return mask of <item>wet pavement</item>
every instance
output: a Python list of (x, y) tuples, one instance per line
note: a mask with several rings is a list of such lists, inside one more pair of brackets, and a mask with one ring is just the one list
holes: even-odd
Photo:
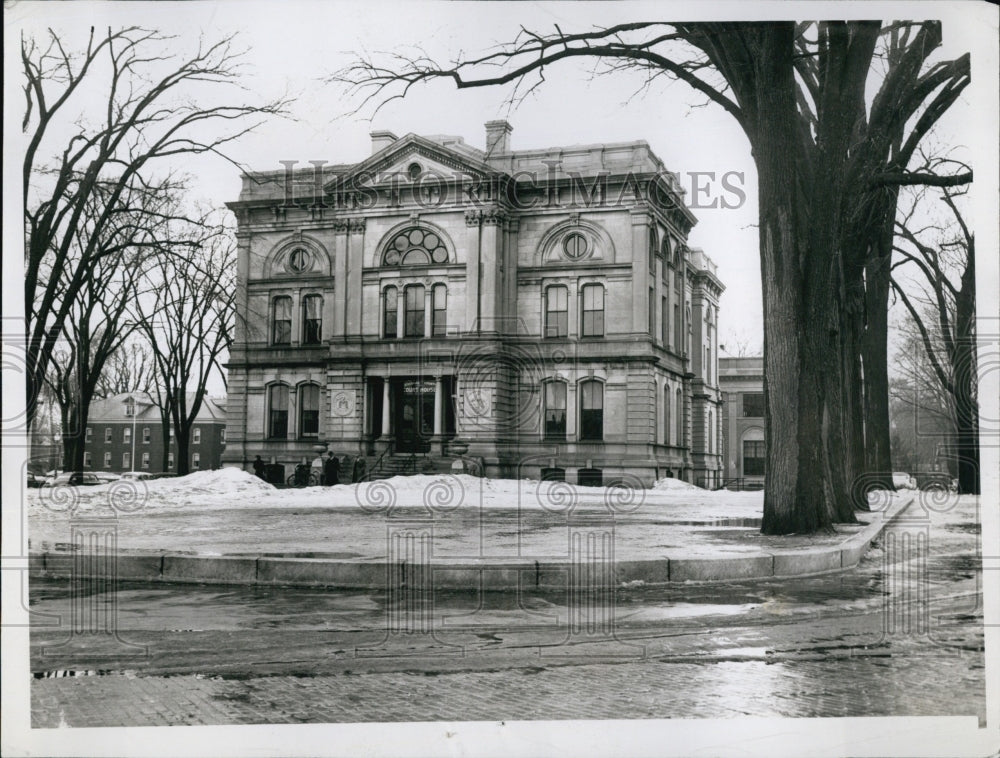
[(976, 499), (955, 497), (934, 509), (922, 509), (890, 527), (856, 570), (813, 577), (653, 587), (619, 586), (607, 593), (430, 591), (421, 596), (282, 588), (143, 585), (96, 586), (82, 597), (67, 581), (32, 581), (30, 599), (36, 622), (32, 630), (32, 722), (35, 727), (439, 720), (778, 716), (973, 715), (984, 719), (985, 699), (980, 543)]

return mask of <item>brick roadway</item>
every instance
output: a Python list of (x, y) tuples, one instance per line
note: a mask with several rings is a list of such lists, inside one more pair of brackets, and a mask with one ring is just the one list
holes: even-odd
[[(719, 718), (737, 716), (877, 716), (965, 714), (984, 711), (982, 660), (980, 656), (935, 658), (931, 667), (918, 657), (902, 661), (860, 656), (835, 660), (771, 663), (764, 661), (733, 661), (705, 664), (661, 662), (586, 665), (452, 673), (395, 672), (304, 677), (277, 676), (247, 680), (228, 680), (195, 676), (157, 677), (112, 676), (57, 678), (36, 681), (32, 689), (32, 727), (200, 725), (270, 723), (602, 719), (639, 718)], [(979, 697), (956, 699), (956, 693), (977, 693)], [(739, 691), (753, 696), (733, 697)]]
[[(773, 716), (978, 715), (985, 713), (982, 603), (975, 512), (934, 516), (926, 574), (915, 585), (884, 560), (891, 552), (877, 547), (856, 571), (811, 578), (657, 588), (619, 588), (615, 600), (615, 637), (567, 636), (566, 613), (572, 604), (557, 595), (513, 596), (509, 593), (433, 597), (430, 616), (434, 634), (398, 633), (386, 637), (386, 613), (393, 608), (384, 593), (342, 593), (296, 590), (155, 585), (124, 587), (116, 594), (122, 638), (147, 647), (146, 657), (130, 658), (105, 635), (67, 637), (66, 628), (32, 629), (32, 724), (36, 727), (390, 721)], [(32, 587), (31, 605), (41, 619), (70, 612), (66, 583), (40, 583)], [(927, 599), (929, 625), (885, 629), (895, 600), (916, 601)]]

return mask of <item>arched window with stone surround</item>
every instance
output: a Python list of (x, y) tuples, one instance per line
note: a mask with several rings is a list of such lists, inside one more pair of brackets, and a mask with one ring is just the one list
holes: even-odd
[(385, 248), (382, 259), (382, 265), (388, 267), (422, 266), (447, 263), (449, 259), (448, 250), (440, 234), (426, 228), (410, 227), (394, 234)]

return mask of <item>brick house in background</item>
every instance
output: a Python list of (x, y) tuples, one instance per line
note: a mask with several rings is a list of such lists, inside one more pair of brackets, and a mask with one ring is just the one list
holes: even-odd
[(722, 475), (721, 418), (717, 368), (720, 280), (710, 256), (686, 243), (696, 217), (686, 208), (680, 183), (643, 141), (513, 151), (507, 121), (486, 123), (485, 152), (456, 137), (372, 133), (372, 154), (355, 164), (245, 175), (239, 201), (228, 203), (238, 220), (238, 320), (229, 363), (229, 442), (224, 463), (247, 469), (256, 454), (289, 467), (328, 447), (342, 455), (424, 457), (445, 468), (455, 449), (479, 459), (487, 476), (564, 478), (575, 483), (600, 484), (631, 476), (648, 485), (663, 475), (713, 485)]
[[(146, 393), (122, 393), (94, 402), (91, 407), (85, 434), (84, 470), (117, 473), (133, 470), (131, 459), (133, 427), (135, 435), (135, 470), (153, 473), (177, 473), (177, 449), (173, 431), (171, 430), (168, 468), (163, 470), (163, 442), (160, 412), (153, 399)], [(193, 426), (189, 449), (191, 471), (220, 468), (225, 443), (225, 404), (220, 400), (205, 399)], [(135, 397), (134, 419), (129, 400)]]
[(723, 357), (719, 359), (719, 385), (724, 398), (723, 413), (723, 446), (725, 479), (743, 479), (745, 486), (763, 486), (766, 445), (765, 434), (763, 356), (749, 357)]

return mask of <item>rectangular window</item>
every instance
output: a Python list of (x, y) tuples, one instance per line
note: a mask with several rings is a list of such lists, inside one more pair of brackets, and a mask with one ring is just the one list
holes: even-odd
[(315, 385), (304, 385), (300, 390), (299, 402), (300, 406), (300, 423), (299, 432), (301, 437), (317, 437), (319, 432), (319, 387)]
[(175, 453), (172, 452), (168, 453), (168, 468), (171, 469), (174, 467), (174, 454)]
[(763, 476), (765, 471), (765, 444), (764, 440), (756, 441), (747, 440), (743, 442), (743, 476)]
[(435, 285), (433, 289), (432, 320), (432, 336), (445, 336), (447, 327), (447, 289), (445, 285)]
[(90, 452), (85, 452), (84, 457), (83, 464), (85, 468), (92, 468), (92, 456)]
[(225, 443), (226, 437), (226, 431), (224, 427), (220, 429), (220, 442)]
[(560, 286), (553, 286), (546, 289), (546, 304), (545, 337), (552, 338), (563, 338), (568, 336), (568, 291), (566, 287)]
[(85, 434), (85, 439), (86, 443), (92, 443), (92, 427), (86, 427)]
[(112, 441), (112, 436), (113, 432), (111, 427), (105, 428), (105, 433), (104, 438), (105, 444), (110, 444)]
[(604, 335), (604, 288), (600, 285), (585, 285), (582, 290), (583, 311), (582, 324), (582, 337), (598, 337)]
[(269, 392), (269, 424), (268, 437), (276, 439), (286, 439), (288, 434), (288, 387), (284, 385), (272, 385)]
[(565, 441), (567, 426), (567, 386), (564, 382), (554, 381), (545, 383), (545, 421), (544, 436), (546, 440), (554, 440)]
[(192, 458), (192, 469), (200, 469), (200, 453), (193, 453)]
[(131, 431), (132, 433), (131, 427), (127, 426), (123, 428), (123, 442), (127, 444), (131, 442)]
[(142, 452), (141, 465), (143, 469), (149, 469), (150, 465), (150, 452)]
[(398, 297), (396, 288), (390, 287), (384, 291), (384, 315), (383, 338), (397, 338)]
[(742, 395), (743, 413), (743, 417), (764, 417), (764, 397), (763, 393), (747, 393)]
[(104, 468), (110, 468), (112, 464), (112, 454), (109, 452), (104, 452)]
[(142, 431), (142, 444), (150, 444), (151, 440), (151, 431), (149, 427), (144, 427)]
[(196, 427), (192, 433), (192, 444), (201, 444), (201, 429)]
[(425, 303), (424, 288), (421, 284), (405, 287), (405, 320), (404, 337), (423, 337), (425, 325)]
[(307, 295), (303, 301), (303, 339), (302, 341), (304, 345), (318, 345), (321, 343), (322, 333), (321, 327), (322, 321), (322, 297), (318, 295)]
[(580, 417), (581, 425), (580, 440), (603, 440), (603, 385), (596, 381), (589, 381), (580, 384), (581, 396), (581, 412)]
[(282, 296), (274, 298), (273, 305), (273, 320), (272, 343), (276, 345), (288, 345), (291, 343), (292, 311), (292, 297)]
[(130, 452), (125, 452), (127, 453), (123, 453), (122, 460), (122, 467), (127, 470), (131, 468), (131, 461)]

